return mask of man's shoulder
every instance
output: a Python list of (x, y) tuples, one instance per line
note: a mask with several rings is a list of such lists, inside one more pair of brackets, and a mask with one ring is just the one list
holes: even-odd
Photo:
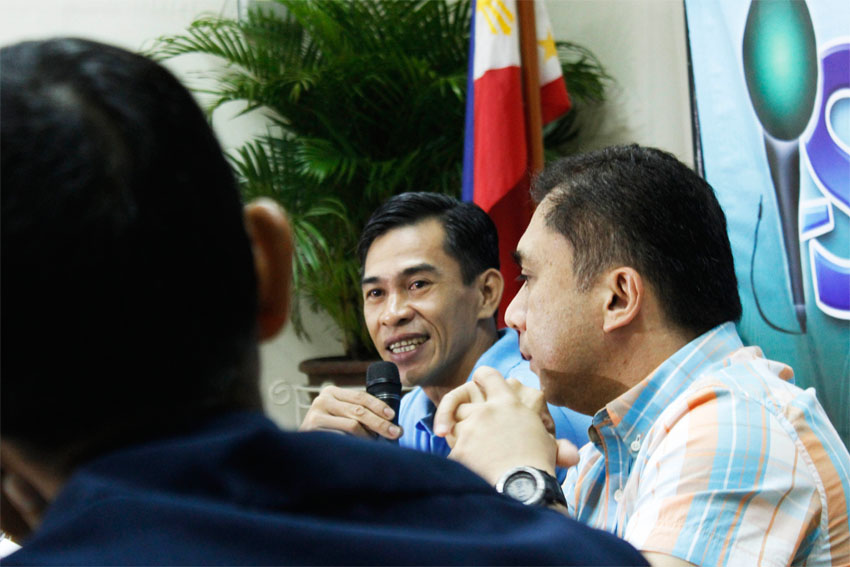
[(810, 412), (819, 420), (828, 420), (813, 388), (804, 390), (793, 383), (793, 371), (788, 365), (762, 357), (759, 347), (744, 347), (725, 359), (723, 365), (716, 366), (701, 375), (676, 396), (664, 413), (668, 416), (684, 412), (692, 412), (701, 406), (710, 406), (726, 415), (751, 411), (755, 407), (760, 407), (778, 419), (786, 419), (796, 411)]
[[(818, 400), (814, 389), (803, 390), (778, 375), (783, 366), (757, 356), (746, 362), (733, 362), (699, 377), (671, 401), (652, 425), (645, 441), (650, 459), (673, 462), (686, 453), (698, 453), (709, 457), (708, 470), (718, 463), (728, 463), (748, 457), (759, 463), (765, 478), (787, 467), (796, 470), (797, 483), (813, 487), (822, 487), (825, 478), (838, 479), (842, 476), (840, 469), (850, 470), (850, 456)], [(845, 481), (839, 481), (843, 492), (850, 494), (850, 485)]]
[[(415, 556), (437, 564), (477, 563), (488, 564), (560, 564), (570, 557), (582, 565), (602, 561), (624, 565), (640, 559), (631, 547), (610, 535), (597, 532), (550, 511), (527, 508), (499, 494), (465, 467), (446, 459), (385, 444), (322, 432), (299, 433), (278, 431), (266, 424), (254, 424), (233, 435), (221, 429), (132, 449), (103, 459), (74, 477), (45, 518), (42, 528), (21, 552), (8, 557), (8, 564), (122, 564), (130, 561), (147, 564), (169, 563), (284, 564), (406, 564)], [(167, 471), (158, 465), (167, 460), (171, 463)], [(167, 534), (182, 533), (178, 539)], [(335, 545), (314, 545), (324, 541)]]

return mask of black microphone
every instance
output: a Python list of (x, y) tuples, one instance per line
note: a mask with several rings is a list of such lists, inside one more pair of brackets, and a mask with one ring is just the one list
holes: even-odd
[[(401, 396), (401, 384), (398, 369), (394, 363), (385, 361), (372, 363), (367, 369), (366, 378), (366, 392), (379, 399), (391, 407), (395, 413), (392, 422), (397, 425), (399, 408)], [(380, 436), (377, 439), (395, 443), (399, 442), (396, 440), (390, 440)]]

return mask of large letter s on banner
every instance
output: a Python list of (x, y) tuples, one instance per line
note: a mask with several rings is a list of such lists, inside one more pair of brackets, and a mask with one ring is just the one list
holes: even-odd
[(802, 146), (809, 172), (823, 197), (802, 202), (800, 211), (801, 241), (809, 240), (809, 255), (816, 301), (819, 309), (830, 316), (842, 319), (850, 319), (850, 258), (843, 258), (829, 251), (817, 238), (832, 231), (835, 225), (833, 206), (850, 217), (850, 146), (837, 135), (832, 125), (831, 116), (834, 105), (844, 99), (850, 99), (850, 43), (843, 41), (823, 49), (821, 58), (822, 94), (816, 122), (808, 138)]

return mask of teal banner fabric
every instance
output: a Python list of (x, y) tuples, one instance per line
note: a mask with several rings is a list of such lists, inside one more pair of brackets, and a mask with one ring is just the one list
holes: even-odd
[(846, 445), (850, 446), (850, 3), (840, 0), (753, 0), (685, 0), (694, 92), (698, 160), (726, 212), (744, 313), (738, 329), (745, 342), (761, 346), (768, 357), (792, 365), (798, 386), (814, 389)]

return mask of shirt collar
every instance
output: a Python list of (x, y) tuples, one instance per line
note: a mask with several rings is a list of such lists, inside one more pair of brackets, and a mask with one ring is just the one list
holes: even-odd
[[(482, 354), (467, 378), (467, 382), (472, 380), (472, 376), (477, 368), (481, 366), (488, 366), (494, 368), (506, 377), (510, 366), (505, 368), (505, 361), (513, 361), (509, 355), (512, 351), (518, 351), (518, 334), (514, 329), (506, 328), (498, 331), (496, 342)], [(432, 436), (433, 419), (437, 408), (426, 395), (422, 392), (421, 408), (419, 413), (424, 416), (416, 423), (416, 427)]]
[(699, 336), (677, 351), (644, 379), (619, 397), (610, 402), (594, 416), (590, 434), (591, 440), (599, 446), (600, 441), (596, 429), (605, 434), (612, 434), (622, 440), (626, 445), (639, 447), (642, 439), (669, 404), (674, 399), (711, 367), (723, 364), (723, 360), (743, 345), (733, 322), (726, 322)]

